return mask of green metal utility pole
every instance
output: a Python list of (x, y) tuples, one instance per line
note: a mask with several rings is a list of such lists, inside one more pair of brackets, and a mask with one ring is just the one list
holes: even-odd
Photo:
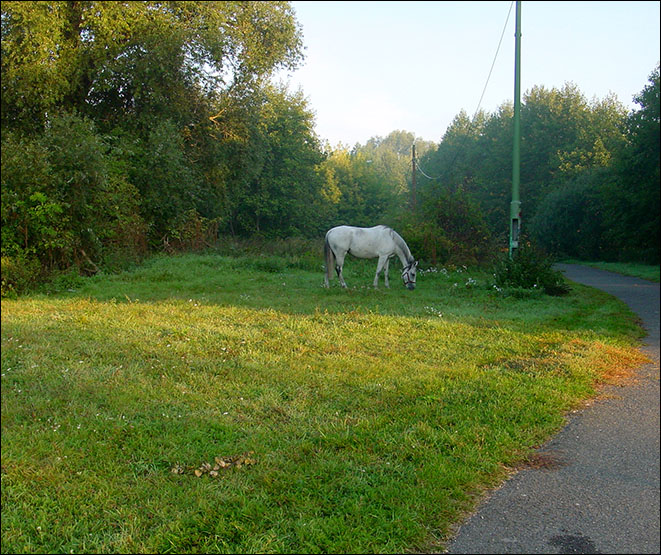
[(515, 78), (513, 136), (513, 162), (512, 185), (512, 198), (510, 210), (510, 231), (509, 254), (511, 258), (516, 250), (519, 246), (519, 242), (521, 226), (521, 214), (519, 194), (520, 176), (520, 140), (521, 136), (520, 127), (520, 81), (521, 59), (521, 2), (517, 0), (516, 5), (515, 53)]
[(411, 200), (411, 204), (412, 212), (416, 212), (416, 206), (417, 202), (416, 195), (417, 195), (416, 190), (416, 154), (415, 143), (413, 143), (412, 148), (412, 177)]

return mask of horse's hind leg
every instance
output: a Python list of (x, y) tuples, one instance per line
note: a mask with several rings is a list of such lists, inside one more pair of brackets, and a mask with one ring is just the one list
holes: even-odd
[(338, 278), (342, 287), (346, 289), (347, 286), (344, 280), (342, 271), (344, 260), (344, 255), (336, 255), (336, 265), (335, 267)]

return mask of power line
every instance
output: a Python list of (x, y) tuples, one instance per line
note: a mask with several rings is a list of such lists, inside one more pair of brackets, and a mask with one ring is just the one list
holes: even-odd
[(514, 2), (512, 1), (509, 9), (507, 17), (498, 45), (484, 88), (477, 107), (473, 117), (473, 121), (474, 120), (478, 112), (487, 89), (494, 66), (500, 49), (510, 16)]
[(435, 177), (431, 177), (424, 172), (420, 166), (418, 161), (416, 165), (416, 167), (420, 172), (423, 176), (430, 180), (433, 180), (438, 179), (442, 176)]
[[(480, 98), (477, 107), (469, 125), (469, 131), (475, 120), (485, 94), (494, 68), (504, 36), (515, 1), (513, 0), (510, 5), (508, 13), (494, 57), (493, 61)], [(424, 177), (430, 180), (439, 179), (441, 176), (433, 178), (428, 175), (423, 171), (418, 162), (416, 167)], [(458, 155), (458, 149), (450, 165), (452, 167)]]

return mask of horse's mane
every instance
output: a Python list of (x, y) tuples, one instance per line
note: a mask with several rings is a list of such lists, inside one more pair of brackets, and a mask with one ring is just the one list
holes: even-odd
[(414, 261), (412, 254), (408, 246), (402, 237), (394, 230), (388, 226), (382, 226), (387, 230), (396, 244), (404, 253), (409, 264)]

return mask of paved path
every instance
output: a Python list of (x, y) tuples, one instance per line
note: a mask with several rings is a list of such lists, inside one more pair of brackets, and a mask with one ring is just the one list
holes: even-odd
[(537, 452), (555, 463), (546, 468), (521, 470), (493, 493), (463, 525), (448, 546), (447, 553), (617, 553), (660, 553), (659, 472), (659, 284), (581, 266), (557, 265), (568, 279), (603, 290), (623, 300), (641, 319), (648, 334), (642, 349), (655, 361), (639, 369), (635, 382), (624, 387), (610, 386), (589, 408), (571, 415), (565, 428)]

